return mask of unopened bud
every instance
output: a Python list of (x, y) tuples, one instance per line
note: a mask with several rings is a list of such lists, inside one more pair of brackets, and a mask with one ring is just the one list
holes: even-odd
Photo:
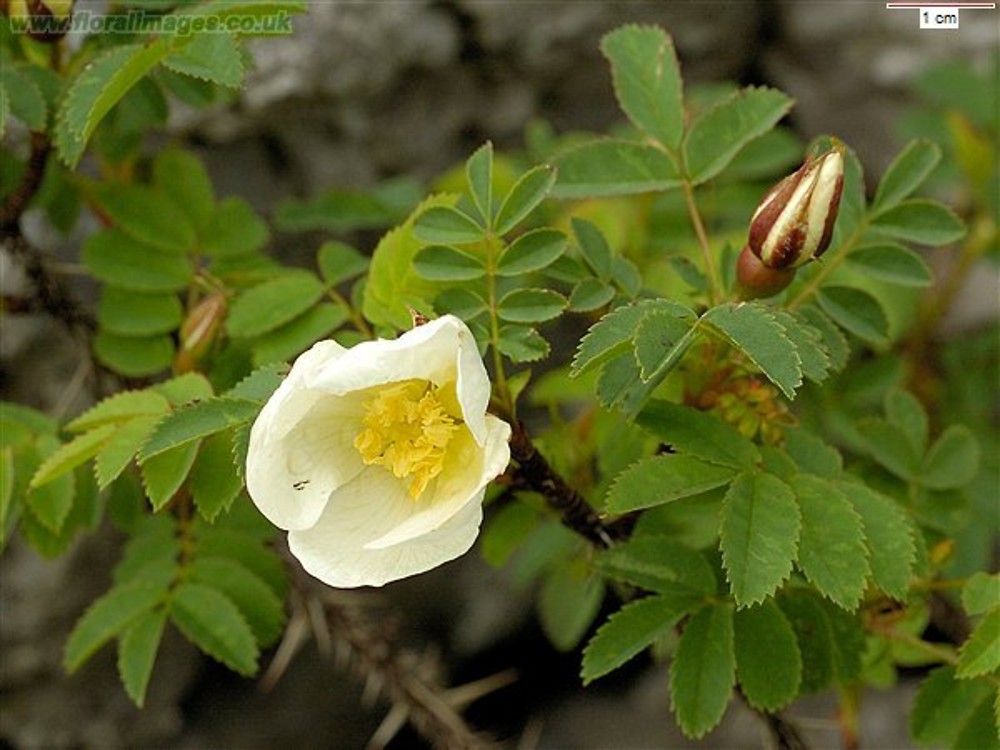
[(190, 311), (182, 324), (179, 334), (180, 346), (174, 364), (174, 372), (181, 373), (193, 370), (210, 349), (215, 341), (224, 320), (227, 310), (226, 296), (221, 293), (216, 293), (204, 299)]
[(30, 37), (38, 41), (53, 42), (63, 37), (69, 29), (74, 0), (0, 0), (0, 10), (11, 19), (21, 23), (15, 28), (25, 30)]
[(764, 266), (773, 269), (792, 269), (820, 256), (829, 246), (839, 207), (843, 185), (844, 167), (843, 146), (837, 141), (832, 149), (820, 157), (810, 158), (798, 170), (781, 181), (770, 190), (759, 205), (751, 220), (748, 247)]
[(784, 269), (768, 268), (746, 245), (738, 257), (736, 269), (740, 298), (746, 300), (770, 297), (784, 290), (795, 277), (795, 268)]

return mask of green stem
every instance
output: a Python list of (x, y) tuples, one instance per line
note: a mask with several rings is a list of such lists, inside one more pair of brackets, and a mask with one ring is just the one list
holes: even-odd
[(824, 281), (843, 263), (860, 240), (867, 228), (867, 218), (863, 218), (855, 231), (840, 248), (836, 255), (821, 265), (819, 270), (793, 299), (787, 305), (788, 309), (795, 309), (803, 304), (811, 295), (815, 293)]
[(491, 233), (486, 237), (487, 255), (487, 291), (490, 320), (490, 346), (492, 353), (497, 394), (506, 417), (513, 423), (517, 421), (516, 405), (511, 394), (499, 346), (499, 321), (497, 313), (497, 296), (495, 267), (497, 259), (497, 238)]
[(710, 286), (710, 301), (713, 306), (719, 303), (722, 299), (723, 293), (721, 280), (718, 267), (713, 258), (708, 238), (694, 195), (693, 188), (689, 180), (685, 179), (682, 183), (688, 214), (702, 252), (704, 263)]
[(336, 289), (330, 288), (328, 292), (329, 297), (334, 301), (344, 306), (347, 310), (353, 325), (357, 331), (369, 339), (375, 339), (374, 333), (370, 326), (357, 309), (341, 294)]

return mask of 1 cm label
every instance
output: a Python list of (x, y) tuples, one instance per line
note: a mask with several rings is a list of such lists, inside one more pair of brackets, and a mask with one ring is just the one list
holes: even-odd
[(919, 12), (920, 20), (919, 29), (959, 29), (959, 7), (927, 7), (921, 8)]

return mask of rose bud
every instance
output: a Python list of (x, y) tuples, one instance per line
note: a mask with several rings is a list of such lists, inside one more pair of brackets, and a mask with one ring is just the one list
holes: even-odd
[(25, 19), (26, 25), (18, 28), (26, 30), (29, 36), (37, 41), (52, 42), (62, 38), (69, 29), (72, 9), (74, 0), (1, 0), (3, 13), (12, 19)]
[(751, 250), (749, 246), (745, 246), (738, 257), (736, 269), (740, 298), (744, 300), (763, 298), (774, 296), (785, 289), (795, 277), (795, 268), (782, 269), (770, 268), (764, 265), (761, 261)]
[(205, 298), (190, 311), (182, 324), (179, 334), (180, 346), (174, 362), (174, 370), (178, 373), (190, 372), (208, 352), (215, 340), (225, 317), (227, 309), (227, 303), (224, 294), (218, 293)]
[(833, 148), (820, 157), (810, 158), (794, 173), (785, 178), (771, 189), (759, 205), (751, 220), (748, 247), (764, 266), (771, 269), (792, 269), (820, 256), (829, 246), (839, 206), (843, 185), (844, 162), (842, 144), (836, 141)]

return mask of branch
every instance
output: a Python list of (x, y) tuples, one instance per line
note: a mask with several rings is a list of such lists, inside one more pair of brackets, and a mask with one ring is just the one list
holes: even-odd
[(20, 185), (5, 197), (0, 206), (0, 236), (7, 237), (19, 235), (18, 224), (22, 214), (40, 187), (44, 176), (46, 162), (52, 145), (44, 133), (32, 132), (31, 137), (31, 150)]

